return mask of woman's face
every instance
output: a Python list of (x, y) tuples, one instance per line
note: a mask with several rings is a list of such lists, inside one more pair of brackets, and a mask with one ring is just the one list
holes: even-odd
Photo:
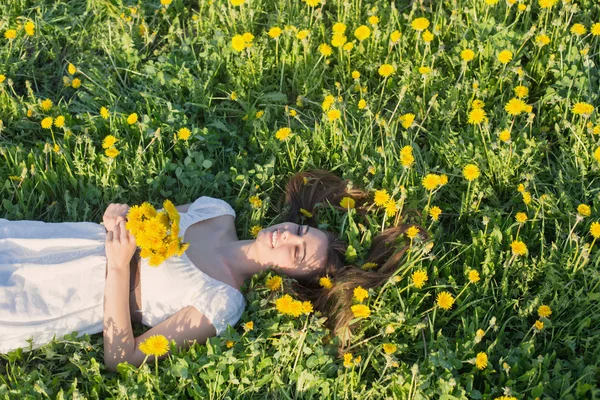
[[(260, 246), (260, 258), (263, 263), (274, 266), (274, 269), (292, 278), (301, 278), (318, 269), (324, 268), (327, 253), (328, 239), (323, 231), (309, 226), (289, 222), (285, 222), (261, 230), (255, 242)], [(273, 235), (277, 232), (273, 248)]]

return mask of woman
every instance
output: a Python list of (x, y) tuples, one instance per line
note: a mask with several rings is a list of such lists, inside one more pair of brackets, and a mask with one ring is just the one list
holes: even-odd
[[(295, 174), (286, 185), (285, 204), (288, 211), (285, 222), (261, 230), (255, 240), (238, 240), (234, 223), (235, 211), (223, 200), (202, 196), (193, 203), (177, 207), (181, 217), (179, 234), (190, 246), (181, 257), (171, 257), (157, 268), (150, 267), (145, 259), (140, 262), (141, 322), (153, 328), (137, 337), (133, 336), (131, 321), (138, 309), (130, 310), (130, 271), (136, 248), (135, 240), (124, 227), (128, 205), (110, 205), (104, 216), (104, 225), (86, 222), (46, 223), (39, 221), (10, 221), (0, 218), (0, 353), (20, 347), (33, 349), (73, 331), (91, 334), (103, 331), (105, 364), (112, 372), (123, 360), (138, 367), (145, 357), (137, 345), (150, 336), (160, 334), (182, 346), (188, 346), (195, 341), (204, 344), (208, 337), (221, 334), (228, 325), (234, 326), (244, 311), (245, 301), (240, 289), (246, 280), (270, 267), (296, 281), (287, 290), (298, 299), (312, 301), (315, 310), (328, 315), (327, 326), (346, 343), (351, 319), (352, 289), (360, 285), (366, 289), (380, 286), (397, 270), (407, 246), (399, 250), (392, 244), (410, 226), (403, 224), (388, 229), (374, 239), (366, 261), (378, 265), (374, 270), (365, 270), (343, 263), (346, 246), (334, 233), (316, 228), (316, 213), (321, 206), (346, 210), (338, 204), (344, 196), (356, 200), (358, 213), (365, 213), (366, 192), (350, 188), (348, 182), (327, 171), (314, 170)], [(319, 285), (319, 278), (329, 276), (334, 286), (327, 290)]]

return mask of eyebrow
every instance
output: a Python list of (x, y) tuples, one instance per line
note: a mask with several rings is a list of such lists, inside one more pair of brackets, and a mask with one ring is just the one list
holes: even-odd
[[(306, 256), (306, 241), (303, 242), (304, 253), (303, 257), (301, 261), (302, 262), (303, 262)], [(307, 225), (307, 229), (305, 234), (307, 234), (310, 228), (311, 227)]]

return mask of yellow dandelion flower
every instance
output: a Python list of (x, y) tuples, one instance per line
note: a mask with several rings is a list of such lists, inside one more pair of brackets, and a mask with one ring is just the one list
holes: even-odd
[(509, 101), (505, 106), (505, 111), (509, 114), (514, 116), (519, 114), (525, 111), (526, 102), (525, 104), (522, 100), (517, 98), (513, 98), (509, 100)]
[(412, 28), (418, 31), (422, 31), (428, 28), (430, 24), (430, 22), (427, 18), (421, 17), (414, 19), (411, 23)]
[(388, 217), (392, 217), (395, 216), (398, 210), (398, 207), (396, 201), (392, 199), (389, 200), (389, 201), (385, 203), (384, 207), (386, 211)]
[(65, 117), (61, 115), (57, 117), (56, 117), (54, 121), (54, 125), (58, 128), (60, 128), (64, 127), (65, 119)]
[(252, 321), (250, 321), (244, 324), (244, 329), (248, 331), (253, 330), (254, 328), (254, 322)]
[(309, 314), (314, 311), (312, 303), (309, 301), (303, 301), (305, 302), (301, 302), (302, 306), (302, 313), (305, 314)]
[(331, 55), (332, 53), (332, 47), (325, 43), (322, 43), (318, 48), (319, 51), (322, 56), (327, 57)]
[(412, 146), (408, 145), (402, 148), (400, 155), (400, 159), (401, 163), (404, 167), (409, 168), (414, 164), (414, 157), (412, 153)]
[(371, 312), (370, 308), (366, 305), (362, 304), (359, 304), (351, 306), (351, 310), (353, 313), (354, 317), (361, 318), (366, 318), (370, 316)]
[(508, 142), (509, 141), (511, 137), (510, 136), (510, 132), (506, 129), (499, 133), (499, 139), (504, 142)]
[(580, 204), (577, 208), (577, 213), (583, 217), (587, 217), (591, 215), (591, 207), (585, 204)]
[(429, 211), (429, 213), (431, 217), (434, 221), (438, 221), (439, 217), (439, 216), (442, 212), (442, 209), (437, 206), (433, 206)]
[(282, 141), (289, 137), (291, 134), (292, 133), (290, 128), (288, 127), (282, 127), (276, 132), (275, 136), (278, 140)]
[(415, 114), (411, 113), (407, 113), (399, 117), (399, 121), (405, 129), (408, 129), (412, 125), (415, 118)]
[(191, 134), (191, 131), (186, 127), (182, 127), (177, 131), (177, 135), (178, 139), (183, 140), (188, 140)]
[(137, 113), (131, 113), (127, 118), (127, 123), (130, 125), (137, 123), (138, 117)]
[(380, 75), (383, 77), (388, 77), (392, 74), (394, 73), (395, 69), (392, 65), (388, 64), (383, 64), (379, 67), (378, 71), (379, 75)]
[(331, 289), (333, 285), (330, 278), (328, 277), (321, 277), (319, 280), (319, 285), (326, 289)]
[(332, 109), (327, 112), (327, 116), (329, 121), (335, 121), (341, 117), (341, 113), (340, 111), (336, 109)]
[(590, 227), (590, 234), (596, 239), (600, 237), (600, 223), (597, 222), (593, 222)]
[(249, 198), (249, 202), (252, 206), (252, 207), (256, 209), (261, 207), (262, 205), (262, 200), (256, 195), (254, 195)]
[(529, 89), (525, 86), (521, 85), (518, 86), (514, 88), (515, 95), (519, 98), (523, 98), (528, 96)]
[(345, 35), (336, 33), (336, 34), (333, 35), (331, 41), (332, 46), (337, 48), (341, 47), (345, 45), (347, 41), (347, 37)]
[(266, 284), (267, 287), (272, 291), (278, 290), (281, 287), (282, 283), (282, 279), (280, 276), (276, 275), (267, 279)]
[(383, 345), (382, 343), (382, 348), (386, 355), (387, 353), (388, 355), (394, 353), (397, 349), (397, 345), (390, 343), (384, 343)]
[(231, 47), (235, 50), (239, 52), (243, 51), (246, 47), (246, 43), (242, 35), (238, 34), (237, 34), (231, 38)]
[(471, 269), (468, 274), (468, 278), (471, 283), (475, 283), (479, 281), (480, 279), (479, 271)]
[(527, 252), (527, 247), (524, 242), (516, 240), (511, 243), (512, 254), (519, 256), (524, 256)]
[(258, 225), (253, 225), (249, 231), (249, 232), (252, 236), (256, 238), (258, 234), (262, 228), (262, 226)]
[(461, 51), (460, 56), (463, 61), (468, 62), (473, 60), (475, 55), (475, 53), (473, 50), (469, 49), (465, 49)]
[(169, 342), (165, 336), (161, 335), (154, 335), (145, 339), (138, 347), (140, 351), (144, 354), (148, 356), (152, 355), (156, 357), (159, 357), (167, 353), (169, 349)]
[(306, 38), (310, 33), (310, 31), (306, 29), (305, 29), (297, 32), (296, 37), (297, 39), (302, 40)]
[(100, 114), (103, 119), (108, 119), (109, 117), (109, 112), (107, 108), (105, 107), (101, 107), (100, 110)]
[(354, 36), (360, 41), (362, 41), (366, 39), (370, 36), (371, 32), (370, 28), (365, 25), (360, 25), (354, 32)]
[(440, 183), (440, 179), (439, 175), (430, 173), (425, 176), (422, 180), (422, 184), (425, 188), (426, 189), (430, 191), (434, 190)]
[(534, 325), (535, 328), (539, 331), (541, 331), (543, 329), (544, 325), (543, 321), (539, 320), (537, 320)]
[(583, 24), (579, 23), (576, 23), (571, 27), (570, 32), (573, 34), (579, 36), (584, 34), (588, 31), (587, 30)]
[(582, 115), (589, 115), (594, 111), (594, 107), (591, 104), (583, 102), (579, 102), (574, 104), (572, 108), (572, 112), (575, 114)]
[(463, 169), (463, 176), (469, 181), (476, 179), (480, 176), (480, 170), (477, 165), (473, 164), (467, 164)]
[(538, 2), (539, 6), (543, 9), (550, 8), (555, 5), (558, 1), (559, 0), (538, 0)]
[(273, 27), (269, 29), (268, 34), (271, 38), (278, 38), (282, 33), (283, 32), (281, 28), (277, 27)]
[(333, 25), (332, 30), (333, 32), (338, 34), (342, 34), (346, 32), (347, 27), (344, 23), (340, 22), (337, 22)]
[(299, 211), (307, 218), (312, 218), (313, 214), (309, 211), (303, 208), (300, 208)]
[(313, 7), (314, 7), (320, 4), (321, 2), (321, 0), (304, 0), (307, 5)]
[(361, 269), (366, 270), (372, 269), (377, 267), (378, 265), (377, 263), (371, 262), (367, 262), (362, 265)]
[(42, 110), (46, 111), (50, 110), (53, 104), (51, 100), (50, 99), (46, 99), (41, 102), (41, 106)]
[(515, 216), (516, 221), (520, 223), (522, 223), (526, 222), (528, 218), (526, 213), (522, 212), (518, 212)]
[(422, 38), (425, 43), (429, 43), (434, 39), (434, 35), (429, 30), (425, 30), (422, 34)]
[(538, 314), (540, 317), (544, 317), (549, 318), (552, 313), (552, 312), (551, 308), (547, 305), (541, 305), (538, 309)]
[(449, 310), (452, 306), (455, 300), (451, 293), (447, 292), (448, 291), (443, 291), (437, 295), (437, 299), (436, 301), (438, 306), (446, 310)]
[(481, 370), (485, 369), (487, 367), (488, 359), (487, 354), (484, 352), (479, 352), (476, 357), (476, 366)]
[(512, 60), (513, 56), (512, 52), (508, 50), (504, 50), (497, 54), (498, 61), (499, 60), (502, 64), (506, 64), (508, 63)]
[(27, 21), (24, 26), (25, 33), (29, 36), (33, 36), (35, 32), (35, 25), (33, 22), (29, 21)]
[(406, 234), (408, 238), (412, 240), (413, 239), (418, 235), (420, 231), (417, 227), (413, 226), (411, 226), (406, 230)]
[(344, 208), (348, 208), (353, 209), (355, 206), (355, 201), (353, 198), (349, 197), (343, 197), (341, 201), (340, 202), (340, 206)]
[(468, 119), (468, 123), (473, 124), (479, 124), (483, 122), (487, 121), (487, 116), (486, 111), (482, 108), (473, 108), (469, 113)]
[(359, 287), (354, 288), (353, 292), (354, 298), (355, 299), (360, 302), (361, 302), (366, 298), (368, 297), (368, 291), (361, 287), (361, 286), (357, 286)]
[(542, 47), (549, 44), (551, 41), (550, 37), (544, 34), (539, 34), (541, 35), (537, 35), (535, 39), (535, 43), (539, 46)]
[(383, 206), (389, 201), (390, 197), (390, 195), (388, 194), (386, 189), (382, 189), (380, 190), (376, 190), (375, 192), (374, 199), (375, 205), (379, 206)]
[(282, 296), (275, 300), (275, 304), (277, 311), (278, 311), (282, 314), (290, 314), (293, 306), (293, 302), (296, 301), (288, 294), (286, 294)]
[(344, 356), (344, 361), (343, 363), (344, 367), (349, 368), (352, 366), (352, 361), (353, 357), (351, 353), (345, 353)]
[(41, 127), (44, 129), (49, 129), (52, 127), (53, 123), (53, 118), (51, 117), (45, 117), (41, 122)]
[(17, 34), (16, 30), (12, 29), (9, 29), (4, 32), (4, 37), (9, 40), (15, 39)]
[(421, 289), (424, 285), (426, 281), (427, 283), (428, 279), (428, 278), (427, 274), (425, 270), (418, 270), (414, 272), (413, 272), (411, 276), (411, 278), (415, 287)]

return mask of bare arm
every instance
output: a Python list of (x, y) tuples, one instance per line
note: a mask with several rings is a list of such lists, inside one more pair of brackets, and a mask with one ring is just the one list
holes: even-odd
[(113, 230), (107, 232), (105, 246), (107, 264), (104, 293), (104, 326), (103, 330), (104, 342), (104, 359), (106, 364), (115, 366), (124, 360), (132, 352), (133, 342), (133, 335), (130, 316), (129, 305), (130, 262), (136, 250), (135, 238), (125, 228), (125, 217), (118, 215), (116, 224)]
[(107, 274), (105, 283), (104, 298), (104, 328), (103, 332), (104, 340), (104, 360), (107, 367), (116, 369), (117, 364), (126, 360), (133, 350), (134, 342), (129, 306), (129, 284), (130, 277), (129, 266), (120, 269), (114, 268), (107, 268)]
[(189, 206), (193, 203), (188, 203), (188, 204), (176, 206), (175, 208), (181, 213), (186, 213), (189, 208)]
[[(195, 342), (200, 344), (204, 344), (208, 338), (216, 335), (216, 329), (203, 313), (202, 313), (192, 306), (187, 306), (171, 316), (159, 324), (132, 340), (131, 346), (124, 359), (118, 362), (126, 361), (135, 367), (139, 367), (145, 358), (147, 356), (139, 350), (139, 344), (151, 336), (158, 335), (164, 335), (168, 341), (175, 340), (177, 346), (187, 348)], [(118, 363), (113, 360), (105, 360), (105, 365), (109, 371), (115, 372)], [(155, 356), (150, 355), (146, 362), (154, 362)], [(169, 354), (168, 352), (162, 356), (158, 357), (159, 360), (166, 358)]]

